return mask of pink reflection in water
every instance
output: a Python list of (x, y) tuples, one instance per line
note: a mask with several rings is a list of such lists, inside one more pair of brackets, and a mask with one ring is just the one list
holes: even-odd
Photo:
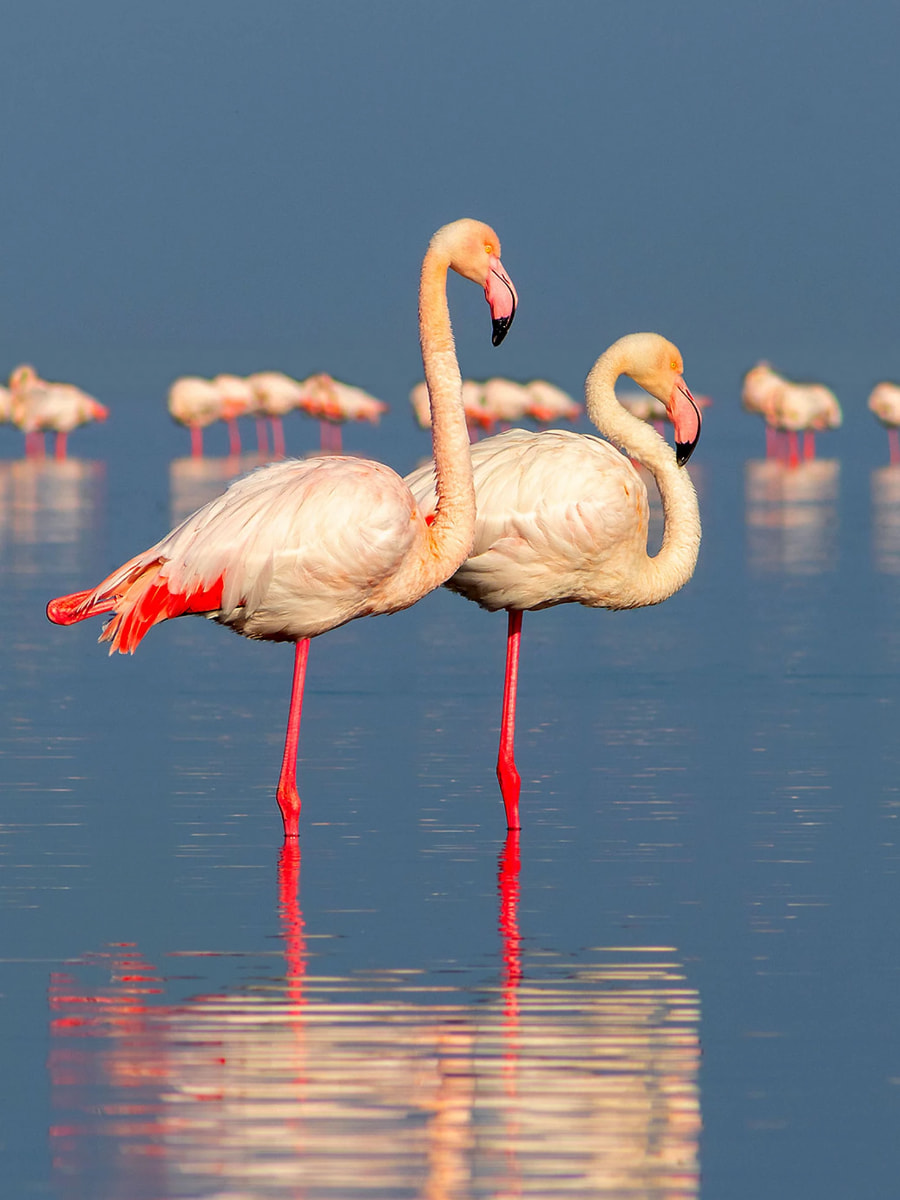
[(83, 969), (104, 969), (102, 985), (85, 987), (72, 974), (51, 977), (51, 1099), (59, 1117), (50, 1132), (57, 1183), (66, 1200), (183, 1196), (332, 1197), (405, 1194), (456, 1200), (475, 1195), (593, 1196), (634, 1194), (666, 1200), (698, 1195), (698, 1000), (666, 947), (597, 950), (590, 965), (561, 964), (545, 978), (529, 982), (518, 926), (520, 855), (517, 835), (510, 835), (500, 856), (498, 878), (501, 977), (497, 988), (476, 998), (410, 970), (387, 970), (355, 979), (312, 974), (299, 895), (300, 847), (285, 846), (278, 866), (278, 908), (285, 968), (282, 977), (236, 991), (213, 992), (179, 1003), (166, 1001), (167, 984), (134, 946), (118, 945), (80, 960)]

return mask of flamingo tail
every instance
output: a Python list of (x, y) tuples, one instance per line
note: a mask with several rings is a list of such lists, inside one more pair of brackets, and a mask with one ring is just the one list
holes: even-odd
[(110, 653), (132, 653), (151, 627), (160, 622), (180, 615), (212, 612), (220, 608), (224, 582), (221, 577), (209, 586), (200, 585), (186, 592), (173, 592), (160, 572), (166, 560), (158, 559), (148, 563), (139, 559), (127, 565), (97, 587), (51, 600), (47, 607), (47, 617), (56, 624), (71, 625), (93, 616), (113, 613), (113, 617), (104, 627), (99, 640), (110, 643)]

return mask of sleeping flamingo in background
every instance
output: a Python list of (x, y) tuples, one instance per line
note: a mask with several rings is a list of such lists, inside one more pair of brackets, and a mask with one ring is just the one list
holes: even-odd
[(342, 453), (341, 424), (352, 421), (368, 421), (376, 425), (388, 409), (388, 405), (357, 386), (347, 384), (335, 379), (327, 373), (318, 373), (304, 382), (304, 395), (299, 406), (306, 414), (320, 421), (320, 446), (323, 452), (338, 454)]
[(431, 398), (438, 497), (432, 522), (426, 522), (405, 482), (389, 468), (377, 462), (346, 457), (321, 457), (270, 464), (239, 480), (145, 552), (130, 560), (96, 587), (50, 601), (47, 611), (50, 621), (68, 625), (98, 614), (113, 614), (101, 636), (113, 652), (132, 652), (153, 624), (188, 613), (202, 614), (250, 638), (295, 642), (293, 683), (284, 752), (277, 792), (286, 837), (298, 837), (300, 802), (296, 781), (296, 759), (309, 639), (358, 617), (404, 610), (444, 581), (464, 561), (472, 546), (475, 512), (471, 459), (460, 393), (460, 379), (446, 296), (448, 268), (483, 287), (492, 312), (494, 345), (501, 343), (515, 315), (517, 294), (500, 261), (498, 235), (480, 221), (464, 220), (442, 227), (431, 240), (422, 265), (419, 307), (420, 345)]
[(900, 424), (900, 384), (888, 381), (883, 381), (876, 385), (868, 398), (868, 408), (887, 429), (889, 444), (889, 460), (892, 465), (900, 465), (900, 436), (897, 431)]
[(203, 453), (203, 430), (221, 417), (222, 403), (218, 387), (210, 380), (194, 376), (184, 376), (175, 380), (168, 390), (168, 410), (173, 420), (189, 429), (191, 437), (191, 457), (201, 457)]
[(525, 385), (530, 398), (526, 411), (527, 415), (540, 425), (548, 425), (559, 420), (576, 421), (581, 414), (581, 406), (567, 393), (555, 385), (543, 380), (534, 380)]
[(11, 408), (11, 420), (25, 435), (26, 455), (43, 454), (43, 432), (56, 432), (55, 457), (59, 460), (66, 459), (68, 434), (75, 428), (93, 421), (105, 421), (109, 410), (94, 398), (73, 384), (48, 382), (39, 378), (33, 367), (24, 364), (14, 370), (10, 378)]
[(229, 455), (236, 456), (241, 454), (241, 440), (237, 419), (255, 411), (257, 400), (253, 389), (244, 378), (227, 373), (216, 375), (211, 382), (218, 392), (220, 404), (220, 418), (225, 422), (229, 437)]
[[(654, 475), (662, 499), (665, 527), (661, 549), (654, 558), (647, 555), (649, 508), (646, 487), (629, 459), (600, 438), (559, 430), (539, 432), (512, 430), (472, 446), (477, 515), (473, 553), (445, 585), (490, 611), (508, 610), (507, 656), (497, 773), (510, 830), (519, 828), (520, 776), (515, 764), (514, 743), (519, 650), (523, 612), (569, 602), (615, 610), (658, 604), (680, 589), (694, 573), (701, 536), (697, 497), (688, 474), (682, 470), (700, 436), (701, 416), (682, 377), (682, 356), (675, 346), (657, 334), (643, 333), (622, 337), (599, 358), (585, 381), (586, 413), (597, 428)], [(648, 425), (629, 414), (617, 401), (614, 384), (624, 373), (664, 403), (675, 428), (676, 451)], [(428, 521), (436, 503), (433, 464), (426, 464), (405, 479)]]
[[(256, 404), (252, 411), (258, 417), (268, 418), (272, 429), (274, 458), (282, 458), (286, 452), (283, 427), (283, 416), (303, 405), (305, 384), (281, 372), (275, 371), (265, 371), (249, 375), (246, 380), (255, 394)], [(264, 438), (264, 426), (257, 424), (260, 454), (267, 454), (267, 442)]]

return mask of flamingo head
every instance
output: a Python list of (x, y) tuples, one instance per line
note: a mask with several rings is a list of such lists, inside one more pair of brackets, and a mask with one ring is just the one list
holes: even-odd
[(700, 435), (702, 420), (699, 408), (683, 378), (683, 361), (681, 353), (674, 344), (656, 334), (632, 335), (633, 346), (629, 347), (633, 354), (628, 373), (634, 381), (663, 403), (674, 428), (676, 456), (679, 467), (685, 465), (694, 450)]
[(502, 342), (513, 321), (518, 303), (516, 290), (500, 260), (500, 241), (494, 230), (486, 224), (470, 219), (463, 219), (440, 228), (432, 239), (432, 248), (443, 252), (447, 255), (450, 267), (464, 277), (482, 286), (491, 311), (492, 321), (492, 344), (496, 346)]
[(27, 388), (32, 386), (37, 382), (38, 378), (36, 371), (31, 365), (23, 364), (14, 369), (11, 374), (9, 380), (9, 386), (14, 391)]

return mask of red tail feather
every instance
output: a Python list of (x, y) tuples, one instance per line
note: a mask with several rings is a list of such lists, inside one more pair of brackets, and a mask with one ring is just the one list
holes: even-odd
[(92, 616), (112, 611), (115, 604), (115, 597), (108, 597), (91, 604), (91, 599), (95, 594), (94, 588), (50, 600), (47, 606), (47, 616), (51, 622), (61, 625), (71, 625)]

